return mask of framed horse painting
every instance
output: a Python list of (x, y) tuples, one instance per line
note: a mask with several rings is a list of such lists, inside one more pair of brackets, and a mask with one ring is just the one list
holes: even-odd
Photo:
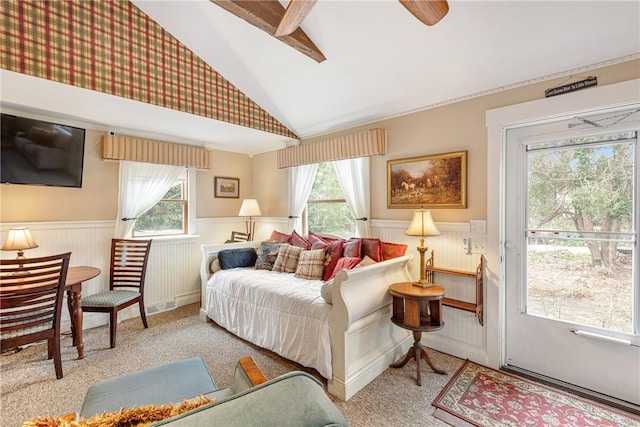
[(387, 161), (387, 208), (423, 208), (432, 209), (436, 208), (451, 209), (467, 207), (466, 181), (467, 177), (467, 151), (447, 153)]

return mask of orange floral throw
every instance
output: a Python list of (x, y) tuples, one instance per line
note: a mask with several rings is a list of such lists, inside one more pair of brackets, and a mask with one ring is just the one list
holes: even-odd
[(72, 413), (59, 417), (43, 417), (35, 418), (24, 423), (22, 427), (142, 427), (147, 426), (155, 422), (178, 415), (214, 401), (204, 396), (200, 396), (190, 400), (186, 400), (178, 405), (169, 404), (161, 405), (147, 405), (135, 408), (124, 408), (116, 412), (104, 413), (88, 418), (81, 418), (76, 421), (76, 414)]

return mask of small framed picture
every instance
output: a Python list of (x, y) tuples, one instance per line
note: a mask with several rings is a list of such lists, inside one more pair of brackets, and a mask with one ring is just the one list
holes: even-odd
[(219, 198), (239, 198), (239, 178), (221, 177), (214, 177), (214, 197)]

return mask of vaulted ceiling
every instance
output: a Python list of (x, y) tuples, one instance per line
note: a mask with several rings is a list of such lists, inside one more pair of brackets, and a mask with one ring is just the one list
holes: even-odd
[[(449, 1), (449, 13), (437, 25), (425, 26), (395, 0), (349, 1), (319, 0), (300, 26), (327, 60), (318, 62), (207, 0), (179, 1), (133, 0), (134, 4), (273, 117), (302, 139), (419, 110), (547, 77), (555, 77), (568, 73), (586, 76), (588, 67), (637, 58), (640, 52), (640, 1)], [(278, 135), (236, 126), (211, 119), (2, 70), (0, 77), (2, 108), (87, 124), (95, 127), (249, 153), (264, 152), (290, 145), (294, 140)]]

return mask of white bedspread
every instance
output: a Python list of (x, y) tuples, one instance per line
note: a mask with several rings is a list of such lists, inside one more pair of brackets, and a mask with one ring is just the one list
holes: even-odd
[(325, 378), (330, 379), (332, 374), (331, 357), (328, 317), (332, 306), (324, 301), (319, 291), (324, 282), (296, 278), (293, 274), (275, 272), (250, 268), (236, 268), (217, 272), (208, 280), (206, 296), (206, 310), (208, 317), (232, 333), (257, 345), (275, 352), (283, 357), (297, 362), (304, 366), (314, 368)]

